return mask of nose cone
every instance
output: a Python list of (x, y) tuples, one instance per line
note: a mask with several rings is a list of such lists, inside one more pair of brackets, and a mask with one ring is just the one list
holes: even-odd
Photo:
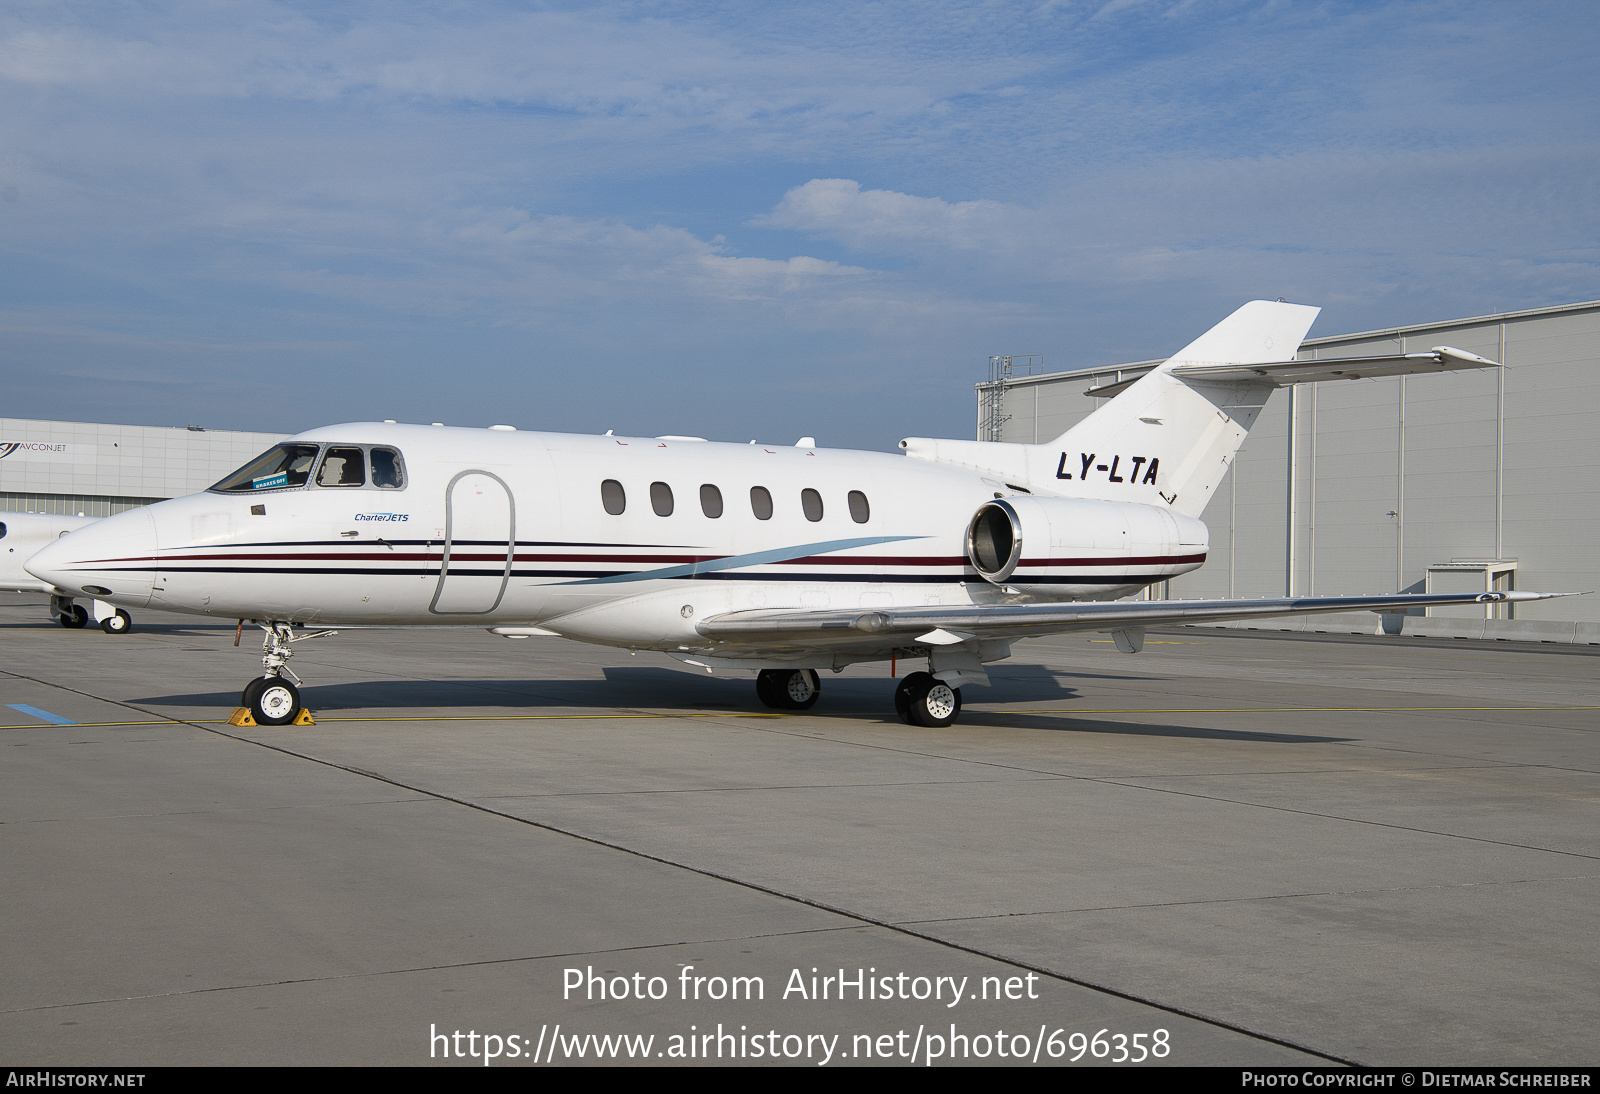
[(55, 540), (32, 555), (23, 566), (30, 574), (72, 596), (89, 596), (123, 606), (147, 606), (158, 567), (155, 523), (147, 509), (141, 508), (112, 516)]

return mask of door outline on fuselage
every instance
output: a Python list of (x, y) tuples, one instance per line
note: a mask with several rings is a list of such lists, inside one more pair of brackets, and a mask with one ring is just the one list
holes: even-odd
[[(514, 563), (516, 540), (516, 513), (514, 492), (500, 476), (483, 469), (467, 469), (452, 477), (446, 488), (446, 521), (439, 576), (434, 594), (428, 608), (429, 613), (437, 615), (483, 615), (491, 613), (499, 607), (509, 583), (509, 577)], [(470, 475), (480, 475), (496, 481), (504, 492), (507, 503), (507, 544), (505, 565), (496, 597), (488, 607), (480, 609), (456, 610), (439, 608), (438, 604), (445, 590), (453, 544), (455, 514), (454, 509), (454, 491), (460, 481)]]

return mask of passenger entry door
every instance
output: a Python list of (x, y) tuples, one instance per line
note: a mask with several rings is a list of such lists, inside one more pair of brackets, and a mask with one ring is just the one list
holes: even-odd
[(428, 610), (435, 614), (483, 614), (493, 611), (503, 598), (511, 570), (515, 540), (515, 504), (506, 482), (488, 471), (472, 470), (458, 473), (447, 486), (445, 538), (437, 588)]

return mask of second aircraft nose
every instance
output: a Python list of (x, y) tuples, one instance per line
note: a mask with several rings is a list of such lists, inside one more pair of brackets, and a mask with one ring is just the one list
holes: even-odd
[(28, 573), (72, 596), (92, 596), (121, 606), (147, 606), (158, 568), (155, 522), (146, 508), (138, 508), (105, 519), (63, 536), (37, 551), (23, 564)]

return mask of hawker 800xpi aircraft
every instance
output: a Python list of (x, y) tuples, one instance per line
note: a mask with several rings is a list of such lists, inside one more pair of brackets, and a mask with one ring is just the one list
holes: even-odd
[(289, 660), (296, 628), (347, 625), (479, 625), (505, 637), (548, 635), (670, 655), (697, 667), (756, 669), (758, 695), (769, 707), (805, 709), (819, 696), (819, 671), (861, 662), (927, 657), (928, 669), (900, 680), (894, 696), (901, 718), (916, 725), (946, 725), (959, 713), (963, 685), (988, 683), (984, 665), (1006, 657), (1018, 637), (1073, 631), (1109, 632), (1126, 653), (1141, 649), (1144, 627), (1193, 621), (1540, 597), (1534, 593), (1121, 602), (1116, 599), (1199, 567), (1207, 558), (1207, 528), (1198, 518), (1274, 387), (1301, 382), (1497, 366), (1457, 349), (1340, 361), (1291, 361), (1318, 308), (1260, 301), (1249, 303), (1143, 378), (1096, 393), (1116, 396), (1054, 442), (1036, 445), (908, 438), (899, 455), (668, 437), (640, 438), (364, 423), (319, 428), (284, 441), (205, 492), (117, 515), (61, 539), (31, 558), (27, 569), (64, 595), (88, 595), (117, 604), (250, 620), (265, 630), (264, 674), (246, 686), (243, 701), (259, 723), (286, 724), (301, 706)]

